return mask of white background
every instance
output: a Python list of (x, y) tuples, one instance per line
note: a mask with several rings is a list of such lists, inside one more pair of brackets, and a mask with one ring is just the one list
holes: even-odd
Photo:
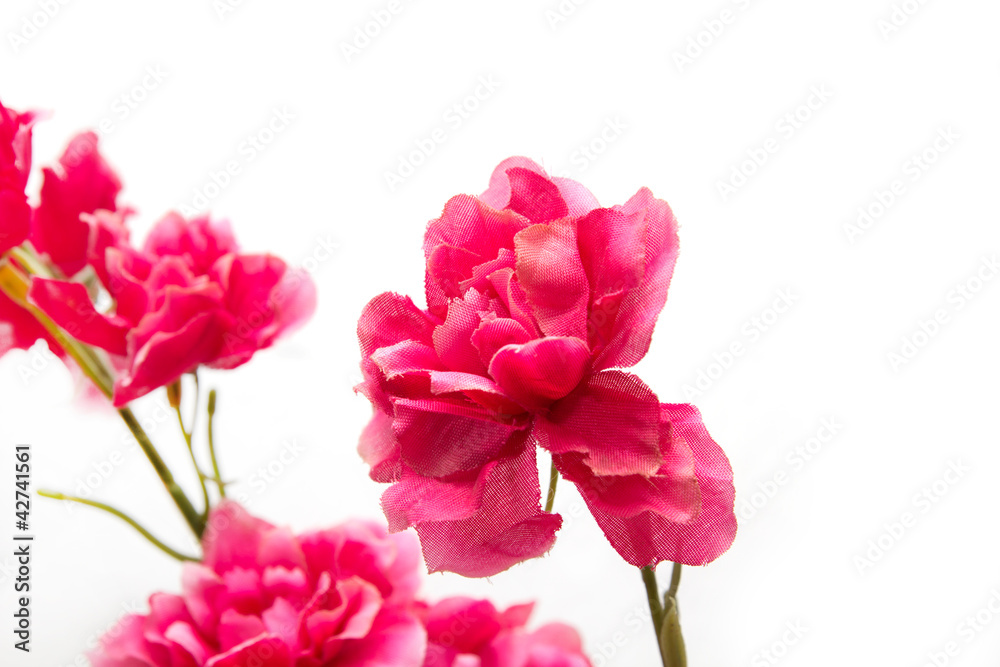
[[(127, 185), (121, 200), (137, 207), (136, 240), (166, 211), (188, 204), (231, 159), (242, 170), (211, 202), (212, 212), (231, 219), (244, 249), (273, 252), (314, 269), (320, 307), (308, 327), (236, 371), (204, 375), (220, 391), (218, 432), (224, 468), (255, 513), (302, 530), (357, 516), (379, 517), (379, 492), (354, 450), (370, 407), (350, 390), (358, 379), (355, 322), (366, 300), (387, 289), (422, 297), (421, 232), (452, 194), (482, 192), (496, 162), (520, 153), (585, 182), (603, 204), (621, 203), (643, 184), (670, 203), (681, 222), (681, 257), (650, 353), (636, 370), (664, 401), (679, 402), (704, 372), (697, 405), (734, 464), (739, 503), (751, 502), (732, 550), (707, 568), (687, 568), (679, 597), (692, 666), (769, 665), (762, 650), (774, 650), (783, 666), (922, 665), (953, 640), (956, 655), (937, 664), (993, 665), (1000, 653), (1000, 618), (972, 632), (964, 623), (1000, 592), (1000, 525), (997, 521), (999, 279), (977, 283), (977, 272), (1000, 248), (996, 209), (1000, 5), (984, 0), (909, 2), (891, 32), (892, 1), (586, 2), (531, 2), (410, 1), (350, 60), (342, 50), (387, 2), (246, 2), (221, 16), (210, 0), (146, 3), (106, 0), (66, 3), (35, 34), (26, 26), (40, 10), (35, 0), (6, 0), (0, 19), (0, 95), (6, 105), (55, 111), (36, 131), (36, 164), (52, 164), (73, 132), (112, 119), (102, 148)], [(34, 507), (33, 651), (29, 660), (11, 650), (11, 580), (3, 573), (0, 663), (63, 667), (81, 664), (85, 644), (155, 589), (177, 591), (180, 568), (112, 518), (39, 500)], [(112, 411), (81, 398), (69, 373), (36, 350), (0, 360), (0, 434), (6, 450), (17, 441), (34, 444), (34, 486), (73, 492), (91, 476), (94, 496), (127, 507), (175, 544), (185, 545), (184, 526)], [(565, 483), (555, 503), (569, 521), (548, 557), (481, 582), (444, 574), (427, 578), (427, 597), (466, 592), (505, 603), (537, 598), (535, 623), (560, 618), (579, 627), (596, 665), (655, 665), (639, 574), (620, 560), (586, 514), (569, 519), (580, 497)], [(384, 178), (439, 126), (447, 139), (393, 192)], [(158, 421), (152, 435), (190, 489), (192, 481), (174, 422)], [(240, 145), (286, 107), (295, 120), (249, 162)], [(903, 191), (860, 236), (844, 229), (898, 179)], [(940, 308), (946, 320), (903, 365), (890, 360)], [(293, 440), (304, 450), (269, 484), (256, 477)], [(459, 124), (451, 108), (475, 93), (482, 76), (498, 83)], [(831, 418), (839, 427), (806, 463), (794, 455)], [(914, 497), (943, 478), (951, 462), (969, 469), (950, 483), (939, 481), (934, 503)], [(724, 200), (719, 188), (736, 168), (755, 173)], [(149, 67), (166, 73), (162, 82), (135, 93)], [(777, 318), (768, 309), (784, 289), (794, 304)], [(158, 397), (135, 406), (141, 418), (156, 421)], [(0, 468), (0, 488), (13, 488), (13, 457)], [(766, 147), (777, 148), (760, 168), (743, 162)], [(788, 623), (804, 626), (804, 636), (783, 645)], [(121, 95), (145, 98), (123, 119)], [(942, 153), (932, 148), (939, 132), (957, 135)], [(886, 532), (908, 512), (913, 519), (897, 538)], [(982, 287), (969, 301), (953, 289)], [(912, 169), (926, 149), (934, 164)], [(742, 343), (742, 355), (726, 359), (731, 344)], [(15, 48), (10, 35), (33, 35)], [(784, 117), (799, 112), (794, 132)]]

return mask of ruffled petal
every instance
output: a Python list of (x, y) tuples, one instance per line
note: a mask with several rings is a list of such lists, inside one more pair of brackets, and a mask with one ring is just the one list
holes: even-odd
[(655, 394), (636, 376), (617, 371), (604, 371), (589, 377), (565, 398), (555, 403), (547, 415), (536, 420), (534, 431), (541, 445), (553, 454), (580, 453), (586, 466), (596, 475), (654, 475), (663, 463), (659, 440), (660, 403)]
[(506, 394), (529, 410), (540, 410), (549, 406), (553, 401), (565, 397), (579, 384), (588, 368), (590, 352), (585, 342), (577, 338), (565, 337), (547, 337), (520, 344), (507, 345), (499, 350), (493, 357), (489, 367), (489, 372)]
[(550, 336), (572, 336), (586, 341), (587, 317), (590, 288), (577, 245), (576, 228), (572, 219), (561, 219), (546, 225), (534, 225), (517, 234), (515, 241), (517, 260), (516, 274), (519, 284), (523, 289), (541, 332)]
[(126, 336), (130, 329), (129, 323), (122, 318), (114, 316), (107, 316), (96, 311), (84, 284), (36, 278), (32, 280), (29, 296), (30, 301), (70, 335), (81, 342), (101, 348), (112, 354), (121, 356), (126, 354)]

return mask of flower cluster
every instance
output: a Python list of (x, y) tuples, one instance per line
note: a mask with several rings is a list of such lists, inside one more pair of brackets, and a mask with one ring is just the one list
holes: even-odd
[(587, 189), (571, 179), (549, 177), (536, 163), (515, 157), (499, 164), (482, 196), (454, 196), (425, 231), (426, 309), (418, 308), (409, 298), (389, 292), (376, 297), (365, 307), (358, 325), (364, 381), (359, 387), (376, 409), (358, 447), (376, 481), (393, 483), (382, 498), (391, 531), (416, 526), (430, 571), (447, 570), (470, 576), (489, 576), (550, 549), (562, 518), (542, 511), (535, 453), (538, 445), (549, 452), (559, 473), (575, 484), (613, 547), (629, 563), (643, 568), (665, 560), (703, 566), (727, 550), (736, 532), (731, 466), (691, 405), (664, 404), (637, 376), (620, 370), (635, 365), (648, 351), (656, 319), (663, 308), (678, 252), (677, 224), (669, 206), (643, 187), (623, 205), (603, 209)]
[(130, 615), (106, 636), (91, 657), (95, 667), (409, 667), (453, 667), (475, 665), (513, 667), (590, 667), (575, 631), (561, 624), (550, 624), (530, 633), (524, 629), (532, 605), (519, 605), (500, 613), (488, 602), (454, 597), (430, 606), (416, 597), (420, 579), (420, 553), (411, 533), (390, 535), (376, 523), (353, 521), (332, 528), (296, 535), (249, 515), (241, 506), (229, 501), (213, 510), (203, 542), (204, 561), (185, 565), (181, 595), (161, 593), (151, 596), (149, 614)]
[[(189, 221), (172, 212), (157, 222), (140, 249), (131, 246), (126, 222), (132, 211), (117, 203), (121, 182), (99, 153), (95, 133), (82, 133), (72, 140), (55, 169), (45, 169), (37, 206), (30, 207), (24, 190), (31, 164), (31, 133), (34, 114), (15, 113), (0, 105), (0, 253), (28, 242), (49, 269), (44, 273), (15, 256), (20, 268), (33, 275), (25, 304), (0, 295), (0, 324), (6, 324), (7, 335), (0, 337), (0, 355), (11, 348), (26, 348), (42, 337), (61, 356), (63, 349), (26, 309), (36, 308), (75, 340), (107, 351), (117, 371), (113, 402), (119, 407), (200, 367), (235, 368), (308, 319), (315, 308), (315, 289), (309, 277), (273, 255), (241, 253), (228, 223), (203, 217)], [(107, 300), (114, 305), (99, 310), (97, 304)]]

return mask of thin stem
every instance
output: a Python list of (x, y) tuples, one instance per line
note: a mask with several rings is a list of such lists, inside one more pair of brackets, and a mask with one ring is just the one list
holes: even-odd
[(556, 493), (556, 489), (559, 478), (559, 473), (553, 460), (551, 465), (550, 472), (549, 487), (544, 511), (547, 513), (551, 513), (554, 503)]
[(151, 543), (170, 556), (180, 561), (198, 561), (199, 559), (179, 553), (158, 539), (135, 520), (123, 512), (109, 505), (95, 501), (54, 492), (39, 490), (38, 495), (45, 497), (60, 500), (70, 501), (93, 507), (108, 512), (129, 524)]
[(673, 563), (673, 566), (669, 588), (665, 595), (665, 600), (672, 599), (676, 599), (677, 594), (681, 579), (682, 563)]
[(663, 627), (664, 611), (660, 601), (660, 596), (654, 568), (649, 566), (641, 568), (642, 579), (646, 590), (654, 630), (654, 634), (664, 667), (667, 667), (666, 657), (664, 656), (660, 641), (660, 635)]
[(29, 302), (27, 296), (31, 285), (27, 276), (7, 261), (0, 263), (0, 290), (13, 301), (26, 310), (40, 323), (59, 345), (77, 364), (82, 371), (106, 397), (111, 398), (113, 394), (113, 380), (105, 365), (95, 353), (70, 337), (57, 325), (41, 311)]
[(226, 499), (225, 484), (222, 480), (214, 446), (214, 419), (217, 393), (215, 389), (211, 389), (209, 393), (208, 404), (207, 408), (208, 418), (207, 432), (209, 449), (214, 476), (214, 480), (218, 486), (219, 491), (221, 498)]
[(129, 407), (126, 406), (117, 410), (143, 450), (158, 475), (195, 535), (200, 539), (204, 529), (204, 522), (195, 509), (181, 488), (175, 481), (169, 469), (164, 462)]
[[(185, 426), (180, 403), (179, 400), (174, 407), (178, 420), (179, 425), (187, 447), (194, 468), (197, 475), (202, 492), (204, 508), (201, 514), (201, 520), (203, 524), (206, 521), (210, 510), (210, 499), (207, 485), (205, 481), (206, 475), (203, 473), (193, 450), (193, 438), (192, 440), (193, 426), (189, 431)], [(197, 414), (198, 399), (197, 390), (196, 388), (195, 403), (195, 411)]]

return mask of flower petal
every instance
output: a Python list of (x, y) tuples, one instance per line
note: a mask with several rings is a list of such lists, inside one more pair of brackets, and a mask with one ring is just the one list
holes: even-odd
[(126, 336), (130, 329), (129, 325), (123, 318), (104, 315), (96, 311), (84, 284), (51, 280), (36, 277), (32, 281), (29, 296), (30, 301), (70, 335), (81, 342), (101, 348), (112, 354), (122, 356), (126, 353)]
[(508, 345), (497, 351), (490, 364), (489, 372), (506, 394), (529, 410), (539, 410), (548, 407), (553, 401), (565, 397), (579, 384), (588, 368), (590, 352), (585, 341), (570, 337), (547, 337), (516, 345)]
[(547, 225), (534, 225), (518, 233), (515, 239), (517, 262), (516, 274), (519, 284), (523, 288), (542, 333), (551, 336), (570, 336), (586, 340), (586, 323), (590, 289), (577, 245), (576, 229), (572, 220), (562, 219)]
[(577, 452), (584, 455), (584, 463), (595, 475), (654, 475), (663, 463), (659, 442), (660, 404), (655, 394), (638, 377), (618, 371), (604, 371), (589, 377), (565, 398), (555, 403), (547, 415), (536, 420), (535, 433), (542, 446), (554, 454)]

